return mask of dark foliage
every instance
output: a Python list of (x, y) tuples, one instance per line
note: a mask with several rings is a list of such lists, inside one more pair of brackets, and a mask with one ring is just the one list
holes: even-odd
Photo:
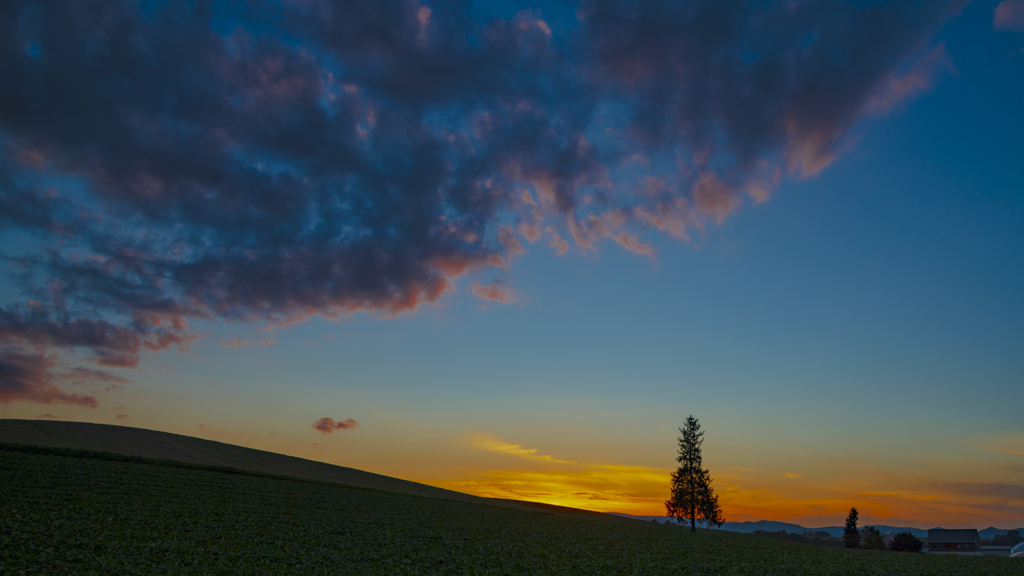
[(982, 539), (982, 545), (991, 546), (1014, 546), (1024, 541), (1019, 530), (1009, 530), (1006, 534), (1000, 535), (996, 535), (991, 539)]
[(876, 528), (868, 526), (860, 531), (861, 543), (861, 547), (867, 549), (884, 550), (885, 546), (881, 532)]
[(908, 531), (896, 534), (889, 548), (891, 551), (910, 552), (921, 552), (923, 545), (920, 539), (919, 539), (910, 532)]
[(790, 533), (784, 530), (772, 531), (756, 530), (752, 532), (753, 535), (794, 542), (827, 546), (839, 547), (843, 547), (843, 540), (832, 536), (828, 532), (820, 531), (812, 533), (808, 531), (800, 534), (794, 532)]

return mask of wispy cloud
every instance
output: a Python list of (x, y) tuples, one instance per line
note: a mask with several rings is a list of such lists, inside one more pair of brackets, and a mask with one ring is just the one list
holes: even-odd
[(1024, 0), (1004, 0), (998, 4), (994, 10), (993, 19), (993, 27), (998, 30), (1007, 30), (1020, 31), (1024, 32)]
[(881, 87), (872, 96), (867, 105), (869, 113), (879, 113), (887, 111), (900, 103), (906, 102), (932, 91), (942, 74), (956, 75), (957, 71), (950, 58), (943, 43), (939, 43), (932, 50), (911, 62), (907, 71), (893, 73)]
[(519, 293), (505, 283), (497, 280), (489, 285), (483, 285), (474, 279), (470, 285), (468, 290), (472, 295), (481, 300), (497, 302), (507, 304), (516, 302), (519, 298)]
[(555, 464), (574, 464), (574, 462), (558, 459), (550, 455), (540, 454), (538, 449), (526, 448), (521, 445), (507, 442), (496, 436), (488, 434), (478, 433), (471, 433), (466, 435), (470, 444), (474, 447), (489, 451), (525, 459), (537, 462)]
[(1007, 434), (1003, 435), (994, 436), (981, 440), (967, 443), (972, 446), (986, 450), (1015, 456), (1024, 457), (1024, 435)]
[(530, 463), (531, 469), (524, 469), (511, 465), (507, 468), (480, 470), (469, 470), (464, 478), (431, 483), (443, 487), (488, 497), (517, 499), (593, 510), (643, 513), (657, 507), (664, 500), (669, 478), (668, 471), (636, 466), (579, 463), (542, 453), (537, 449), (509, 442), (491, 434), (471, 433), (466, 435), (467, 443), (472, 447), (492, 453), (510, 456), (510, 462), (523, 461)]
[(251, 346), (253, 345), (249, 339), (242, 337), (236, 337), (229, 340), (220, 340), (221, 344), (228, 348), (235, 349), (235, 350)]

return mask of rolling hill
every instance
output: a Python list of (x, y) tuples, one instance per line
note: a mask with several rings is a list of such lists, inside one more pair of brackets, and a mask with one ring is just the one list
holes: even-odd
[(925, 574), (1016, 576), (1022, 573), (1022, 561), (1012, 558), (939, 556), (813, 546), (723, 531), (690, 531), (602, 514), (572, 514), (550, 509), (519, 509), (490, 502), (441, 498), (204, 465), (76, 449), (0, 443), (0, 574), (648, 574), (875, 575), (887, 576)]
[(311, 480), (420, 496), (571, 515), (602, 515), (601, 513), (565, 507), (523, 501), (480, 497), (356, 469), (188, 436), (133, 427), (78, 422), (12, 419), (0, 419), (0, 443), (101, 452), (162, 461), (170, 461), (209, 467), (234, 469), (268, 475)]

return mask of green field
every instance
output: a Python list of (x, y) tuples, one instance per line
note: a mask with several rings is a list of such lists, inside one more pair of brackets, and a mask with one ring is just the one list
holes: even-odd
[(285, 476), (380, 490), (530, 510), (554, 511), (573, 515), (595, 515), (589, 512), (568, 508), (521, 501), (480, 497), (347, 467), (188, 436), (133, 427), (77, 422), (12, 419), (0, 419), (0, 443), (94, 451), (219, 468), (229, 468), (275, 476)]
[(1009, 574), (1024, 575), (1024, 562), (1010, 558), (933, 556), (809, 546), (726, 532), (697, 532), (603, 515), (571, 515), (527, 510), (312, 481), (138, 461), (99, 458), (100, 454), (8, 446), (0, 447), (0, 574), (645, 574)]

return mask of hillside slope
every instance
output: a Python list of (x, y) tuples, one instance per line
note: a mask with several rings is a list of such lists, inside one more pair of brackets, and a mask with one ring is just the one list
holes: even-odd
[(535, 512), (335, 484), (167, 465), (53, 453), (72, 451), (58, 448), (10, 449), (0, 443), (0, 574), (332, 574), (493, 574), (609, 574), (759, 574), (763, 576), (905, 576), (909, 575), (1020, 576), (1024, 562), (1013, 558), (940, 556), (803, 545), (736, 533), (703, 530), (696, 532), (598, 514), (582, 517)]
[(272, 475), (293, 477), (422, 496), (573, 515), (594, 515), (600, 513), (536, 503), (480, 497), (356, 469), (188, 436), (133, 427), (77, 422), (34, 420), (0, 419), (0, 442), (37, 446), (95, 451), (209, 466), (232, 468)]

